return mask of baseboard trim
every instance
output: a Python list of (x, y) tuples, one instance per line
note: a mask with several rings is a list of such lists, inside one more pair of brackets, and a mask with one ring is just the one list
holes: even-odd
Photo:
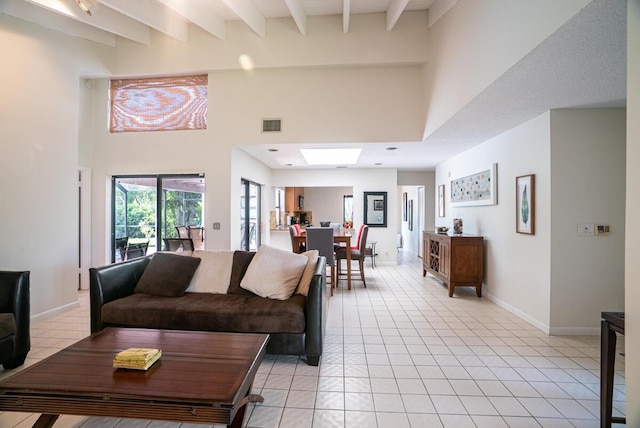
[(534, 326), (549, 335), (556, 336), (600, 336), (600, 329), (591, 327), (551, 327), (531, 317), (518, 309), (488, 293), (482, 294), (491, 301), (501, 307), (516, 315)]
[(584, 327), (554, 327), (550, 329), (550, 335), (565, 336), (599, 336), (601, 333), (600, 328)]
[(31, 316), (31, 321), (41, 321), (68, 311), (72, 309), (78, 308), (81, 304), (77, 301), (70, 303), (50, 310)]
[(533, 318), (527, 314), (500, 299), (497, 298), (489, 293), (483, 293), (483, 296), (487, 298), (492, 302), (505, 309), (529, 323), (540, 330), (547, 334), (551, 334), (549, 326)]

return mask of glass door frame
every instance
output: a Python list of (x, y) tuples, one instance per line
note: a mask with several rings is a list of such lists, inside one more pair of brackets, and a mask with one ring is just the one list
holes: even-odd
[[(185, 179), (200, 179), (204, 180), (204, 173), (194, 173), (190, 174), (127, 174), (115, 175), (111, 177), (111, 230), (110, 234), (111, 246), (111, 263), (115, 263), (116, 259), (116, 189), (122, 185), (116, 180), (125, 179), (131, 179), (144, 178), (156, 180), (156, 221), (155, 230), (156, 228), (155, 244), (157, 249), (162, 248), (163, 228), (165, 220), (165, 215), (163, 215), (164, 189), (162, 184), (164, 179), (176, 178)], [(125, 217), (127, 216), (126, 207), (126, 198), (125, 201)]]
[[(241, 192), (240, 221), (241, 227), (240, 246), (242, 250), (247, 251), (252, 250), (251, 245), (251, 195), (251, 188), (255, 187), (257, 192), (256, 197), (256, 219), (254, 231), (255, 235), (255, 250), (261, 245), (261, 221), (262, 215), (261, 210), (262, 200), (262, 187), (260, 184), (243, 178), (241, 181)], [(242, 201), (244, 201), (244, 206), (242, 205)]]

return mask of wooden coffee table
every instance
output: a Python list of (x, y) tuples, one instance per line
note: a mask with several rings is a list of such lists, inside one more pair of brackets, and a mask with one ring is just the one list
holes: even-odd
[[(226, 424), (231, 427), (241, 427), (243, 420), (248, 402), (262, 402), (262, 396), (249, 394), (257, 370), (264, 356), (269, 335), (263, 334), (242, 334), (122, 328), (107, 328), (0, 382), (0, 411), (16, 411), (42, 414), (33, 427), (52, 427), (60, 414), (133, 418), (214, 424)], [(131, 347), (161, 348), (162, 358), (146, 371), (112, 368), (112, 361), (115, 353)]]

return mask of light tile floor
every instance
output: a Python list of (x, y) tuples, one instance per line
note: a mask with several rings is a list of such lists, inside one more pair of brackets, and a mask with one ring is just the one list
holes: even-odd
[[(453, 298), (449, 298), (445, 287), (432, 277), (422, 278), (421, 258), (399, 252), (399, 265), (366, 265), (367, 289), (357, 280), (350, 292), (342, 283), (330, 301), (324, 352), (320, 367), (311, 367), (294, 356), (267, 356), (255, 378), (254, 391), (264, 395), (264, 403), (250, 406), (245, 421), (247, 427), (316, 428), (330, 427), (383, 428), (463, 427), (494, 428), (503, 427), (586, 428), (599, 426), (599, 336), (549, 336), (485, 298), (478, 299), (473, 289), (457, 289)], [(88, 292), (79, 292), (80, 307), (32, 325), (32, 350), (24, 367), (30, 365), (89, 334)], [(194, 428), (200, 425), (95, 417), (67, 416), (58, 419), (55, 428), (169, 427)], [(625, 414), (624, 357), (617, 356), (613, 414)], [(38, 415), (10, 412), (0, 413), (0, 427), (26, 428), (33, 425)], [(0, 371), (0, 380), (13, 373)], [(621, 337), (618, 348), (622, 352), (625, 340)]]

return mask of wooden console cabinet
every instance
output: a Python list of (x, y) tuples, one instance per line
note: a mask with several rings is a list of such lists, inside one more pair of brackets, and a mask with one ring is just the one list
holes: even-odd
[(479, 236), (444, 234), (424, 231), (423, 236), (423, 277), (428, 272), (445, 283), (448, 287), (450, 297), (452, 297), (456, 286), (475, 286), (477, 296), (481, 297), (483, 278), (483, 238)]

